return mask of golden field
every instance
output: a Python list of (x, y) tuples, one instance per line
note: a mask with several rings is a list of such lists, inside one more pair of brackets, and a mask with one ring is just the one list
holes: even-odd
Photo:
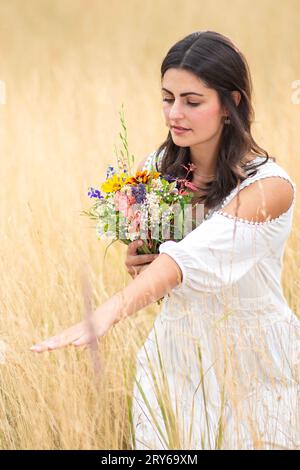
[[(160, 64), (171, 45), (191, 32), (199, 30), (215, 30), (232, 38), (247, 58), (252, 74), (256, 117), (253, 133), (258, 143), (288, 171), (295, 182), (300, 186), (300, 105), (292, 101), (292, 83), (300, 79), (300, 0), (253, 0), (215, 0), (208, 2), (197, 0), (109, 0), (9, 0), (0, 0), (0, 79), (6, 86), (0, 107), (0, 145), (1, 167), (0, 204), (1, 230), (0, 335), (0, 449), (127, 449), (129, 428), (127, 411), (136, 353), (146, 336), (158, 310), (153, 305), (119, 324), (100, 341), (98, 353), (85, 349), (35, 355), (28, 350), (32, 344), (80, 320), (85, 312), (84, 293), (89, 292), (93, 308), (131, 281), (123, 263), (127, 247), (117, 243), (110, 247), (104, 264), (103, 257), (107, 243), (97, 240), (92, 222), (78, 215), (91, 204), (86, 192), (89, 186), (98, 186), (108, 164), (113, 162), (115, 145), (120, 146), (119, 133), (120, 129), (119, 112), (123, 102), (128, 129), (130, 149), (138, 162), (161, 143), (167, 134), (161, 109), (160, 82)], [(299, 231), (300, 213), (298, 196), (292, 233), (286, 246), (282, 282), (285, 295), (291, 308), (300, 318), (300, 236)]]

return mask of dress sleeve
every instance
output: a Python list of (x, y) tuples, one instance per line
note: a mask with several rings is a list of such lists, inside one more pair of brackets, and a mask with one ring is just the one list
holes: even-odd
[(159, 248), (159, 252), (169, 255), (178, 265), (182, 273), (182, 283), (176, 288), (184, 286), (209, 293), (217, 293), (222, 288), (237, 282), (261, 259), (268, 254), (270, 247), (269, 233), (267, 224), (257, 224), (229, 218), (215, 212), (210, 219), (206, 220), (179, 242), (169, 241), (162, 243)]
[(147, 157), (144, 164), (143, 169), (143, 170), (152, 171), (153, 169), (154, 163), (155, 151), (152, 151)]
[(162, 150), (158, 155), (156, 150), (155, 150), (151, 152), (147, 157), (143, 167), (143, 170), (154, 171), (158, 171), (160, 167), (160, 165), (164, 152), (164, 150)]

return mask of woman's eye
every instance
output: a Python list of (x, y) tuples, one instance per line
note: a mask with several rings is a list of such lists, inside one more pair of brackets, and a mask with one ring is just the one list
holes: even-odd
[[(187, 104), (195, 107), (201, 104), (199, 103), (197, 103), (187, 102)], [(175, 100), (171, 99), (164, 98), (163, 101), (167, 102), (171, 102)]]

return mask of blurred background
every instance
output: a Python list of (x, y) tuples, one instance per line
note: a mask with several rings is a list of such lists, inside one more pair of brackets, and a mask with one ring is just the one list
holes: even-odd
[[(98, 355), (88, 350), (67, 350), (40, 356), (28, 352), (30, 345), (80, 320), (85, 312), (84, 292), (90, 292), (90, 302), (94, 308), (130, 281), (124, 265), (126, 247), (118, 243), (111, 246), (104, 261), (104, 252), (108, 243), (96, 239), (93, 223), (79, 213), (89, 207), (88, 186), (99, 186), (107, 165), (114, 162), (114, 146), (121, 147), (119, 111), (123, 102), (128, 129), (129, 145), (137, 163), (157, 147), (167, 136), (161, 105), (160, 82), (160, 65), (169, 48), (178, 40), (196, 30), (214, 30), (230, 37), (246, 56), (251, 70), (254, 89), (255, 122), (252, 130), (256, 141), (286, 169), (296, 184), (300, 185), (300, 81), (300, 8), (300, 0), (210, 0), (125, 0), (0, 0), (0, 156), (1, 160), (0, 215), (1, 220), (0, 245), (1, 280), (0, 285), (0, 449), (128, 449), (130, 389), (134, 374), (134, 358), (152, 324), (158, 309), (155, 304), (118, 325), (101, 340)], [(282, 284), (290, 307), (300, 316), (300, 267), (299, 203), (295, 206), (293, 230), (286, 247)]]

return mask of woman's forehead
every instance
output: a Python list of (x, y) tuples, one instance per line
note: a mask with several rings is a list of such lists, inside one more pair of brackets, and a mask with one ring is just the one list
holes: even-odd
[(203, 81), (193, 73), (183, 69), (179, 69), (171, 68), (166, 71), (162, 80), (161, 84), (163, 89), (172, 93), (184, 94), (187, 93), (197, 93), (204, 96), (208, 95), (211, 89), (207, 87), (204, 81)]

